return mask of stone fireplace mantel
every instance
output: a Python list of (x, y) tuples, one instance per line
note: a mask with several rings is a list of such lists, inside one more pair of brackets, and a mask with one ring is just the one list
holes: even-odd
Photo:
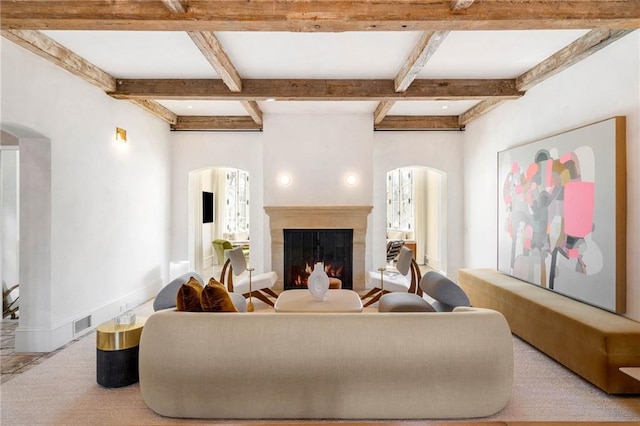
[(264, 206), (265, 211), (270, 219), (271, 248), (272, 270), (278, 274), (278, 280), (275, 285), (275, 289), (282, 290), (283, 286), (284, 246), (284, 229), (353, 229), (353, 287), (355, 291), (363, 290), (365, 285), (365, 245), (367, 226), (367, 219), (373, 206)]

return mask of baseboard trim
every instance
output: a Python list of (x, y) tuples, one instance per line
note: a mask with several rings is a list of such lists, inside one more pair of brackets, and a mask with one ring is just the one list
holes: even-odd
[[(51, 352), (84, 335), (91, 332), (100, 324), (117, 316), (128, 306), (132, 309), (155, 297), (162, 286), (161, 281), (146, 286), (115, 300), (109, 302), (89, 312), (83, 312), (62, 321), (50, 328), (36, 327), (24, 327), (18, 326), (15, 332), (15, 352)], [(90, 326), (76, 333), (74, 325), (76, 321), (87, 318), (89, 316)]]

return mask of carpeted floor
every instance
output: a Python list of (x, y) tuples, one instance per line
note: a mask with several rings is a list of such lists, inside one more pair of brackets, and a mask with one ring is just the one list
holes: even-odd
[[(96, 362), (95, 333), (91, 333), (22, 374), (3, 384), (0, 389), (1, 425), (72, 425), (107, 424), (130, 425), (215, 423), (210, 421), (202, 421), (171, 419), (159, 416), (146, 407), (141, 397), (138, 384), (118, 389), (106, 389), (96, 384)], [(506, 408), (494, 416), (473, 420), (482, 422), (557, 421), (631, 421), (640, 422), (640, 396), (630, 397), (609, 396), (514, 336), (515, 369), (512, 396)], [(138, 315), (150, 315), (151, 304), (147, 303), (137, 309)], [(389, 424), (418, 424), (427, 422), (385, 422)], [(237, 420), (220, 423), (241, 424)], [(292, 422), (265, 422), (271, 424)]]

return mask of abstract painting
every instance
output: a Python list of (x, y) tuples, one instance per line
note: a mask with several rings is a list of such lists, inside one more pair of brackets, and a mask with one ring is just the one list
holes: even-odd
[(621, 313), (626, 310), (626, 203), (625, 116), (606, 120), (498, 153), (498, 268), (501, 272), (604, 309)]

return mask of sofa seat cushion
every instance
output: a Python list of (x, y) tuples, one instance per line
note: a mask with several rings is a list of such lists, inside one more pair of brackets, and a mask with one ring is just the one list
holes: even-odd
[(388, 271), (383, 272), (383, 287), (381, 284), (380, 272), (376, 271), (368, 271), (368, 282), (370, 288), (382, 288), (386, 291), (395, 292), (408, 292), (411, 283), (411, 279), (410, 275), (406, 276), (398, 272)]
[[(258, 274), (252, 274), (252, 290), (255, 291), (263, 289), (272, 287), (275, 283), (277, 279), (277, 274), (272, 271), (264, 273)], [(242, 278), (236, 283), (235, 281), (233, 288), (234, 292), (241, 294), (249, 293), (249, 276), (247, 275)]]
[(415, 294), (399, 292), (385, 294), (381, 297), (378, 303), (378, 312), (435, 312), (434, 307), (421, 297)]

